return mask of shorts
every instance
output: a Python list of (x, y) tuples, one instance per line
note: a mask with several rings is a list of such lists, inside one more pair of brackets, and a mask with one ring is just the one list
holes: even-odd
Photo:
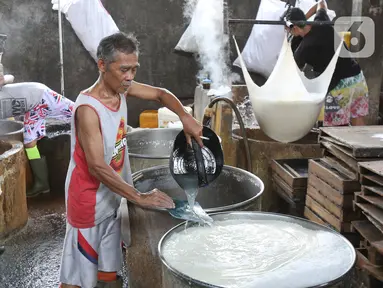
[(324, 117), (323, 126), (341, 126), (350, 125), (351, 119), (363, 117), (369, 115), (369, 94), (367, 84), (362, 71), (361, 73), (355, 76), (343, 79), (340, 82), (334, 89), (329, 92), (325, 99), (324, 112)]
[(74, 102), (57, 93), (50, 89), (48, 89), (43, 92), (42, 100), (25, 113), (24, 118), (24, 144), (27, 144), (36, 140), (40, 140), (41, 138), (45, 137), (46, 133), (46, 118), (53, 118), (65, 120), (69, 120), (71, 119), (74, 106)]
[(119, 272), (122, 266), (122, 260), (121, 223), (121, 214), (118, 209), (115, 214), (94, 227), (85, 229), (79, 229), (72, 227), (68, 222), (65, 237), (60, 272), (60, 282), (64, 284), (79, 286), (82, 288), (94, 288), (97, 284), (97, 275), (98, 271), (107, 272)]

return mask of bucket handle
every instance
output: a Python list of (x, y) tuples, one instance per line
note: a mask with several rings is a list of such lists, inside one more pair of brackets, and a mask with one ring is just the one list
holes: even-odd
[(203, 187), (208, 185), (208, 182), (205, 168), (203, 156), (201, 148), (197, 142), (193, 137), (192, 140), (192, 146), (194, 153), (196, 162), (198, 179), (198, 185), (199, 187)]

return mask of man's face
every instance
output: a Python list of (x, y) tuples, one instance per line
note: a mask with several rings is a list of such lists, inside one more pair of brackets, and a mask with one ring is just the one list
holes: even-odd
[(125, 54), (118, 51), (115, 57), (114, 62), (107, 64), (102, 60), (99, 60), (98, 65), (100, 70), (104, 75), (104, 80), (107, 84), (109, 86), (118, 93), (125, 93), (129, 88), (136, 75), (137, 69), (139, 66), (137, 53)]

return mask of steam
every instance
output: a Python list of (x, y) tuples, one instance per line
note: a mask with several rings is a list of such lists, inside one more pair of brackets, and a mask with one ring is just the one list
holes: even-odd
[(226, 34), (224, 36), (224, 5), (223, 0), (186, 0), (184, 7), (184, 17), (189, 20), (192, 16), (189, 29), (195, 41), (199, 63), (202, 69), (199, 73), (198, 77), (205, 77), (208, 75), (212, 82), (212, 89), (223, 91), (223, 90), (227, 91), (230, 84), (230, 70), (226, 62), (225, 49), (229, 40)]

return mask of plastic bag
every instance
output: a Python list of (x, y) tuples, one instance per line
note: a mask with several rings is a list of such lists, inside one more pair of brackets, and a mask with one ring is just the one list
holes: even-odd
[[(97, 61), (97, 48), (101, 39), (114, 33), (119, 32), (118, 28), (110, 14), (105, 9), (100, 0), (60, 0), (60, 10), (66, 17), (78, 37), (84, 46), (89, 52), (95, 61)], [(54, 10), (58, 10), (58, 0), (52, 0), (53, 8)]]
[[(307, 79), (304, 74), (298, 68), (294, 59), (292, 50), (285, 36), (278, 60), (270, 76), (266, 82), (262, 87), (257, 86), (252, 80), (248, 72), (241, 56), (239, 56), (240, 61), (245, 80), (250, 96), (254, 113), (261, 129), (266, 135), (275, 140), (280, 142), (287, 143), (297, 141), (306, 135), (313, 127), (317, 120), (325, 99), (327, 92), (328, 86), (334, 73), (339, 54), (343, 45), (341, 43), (325, 71), (318, 77), (314, 79)], [(241, 55), (236, 42), (235, 42), (238, 54)]]
[[(279, 52), (282, 46), (284, 34), (284, 27), (281, 25), (254, 25), (251, 33), (243, 50), (242, 54), (243, 60), (248, 70), (254, 72), (261, 74), (265, 77), (269, 77), (277, 61)], [(286, 3), (279, 0), (262, 0), (259, 7), (256, 20), (280, 20), (280, 18), (286, 9)], [(234, 61), (233, 65), (240, 67), (239, 57)]]

